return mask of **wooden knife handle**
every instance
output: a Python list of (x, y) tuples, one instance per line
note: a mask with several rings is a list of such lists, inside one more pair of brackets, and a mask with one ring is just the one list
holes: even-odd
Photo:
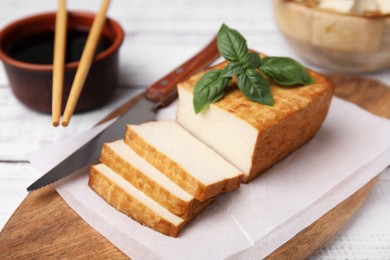
[(203, 69), (209, 65), (220, 56), (217, 46), (217, 37), (215, 36), (211, 42), (203, 49), (193, 57), (159, 80), (148, 87), (146, 91), (146, 98), (153, 101), (160, 102), (160, 106), (165, 106), (174, 100), (177, 96), (177, 89), (176, 87), (178, 83), (186, 79), (193, 74)]

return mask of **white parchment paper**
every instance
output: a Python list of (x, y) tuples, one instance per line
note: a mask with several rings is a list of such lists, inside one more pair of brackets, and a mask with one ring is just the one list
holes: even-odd
[[(390, 164), (390, 121), (373, 115), (350, 103), (334, 98), (329, 114), (323, 126), (312, 140), (253, 181), (228, 194), (220, 196), (217, 201), (188, 225), (184, 229), (178, 238), (168, 237), (142, 226), (125, 215), (117, 211), (107, 204), (87, 186), (87, 169), (83, 169), (58, 183), (56, 189), (69, 205), (88, 223), (132, 259), (219, 259), (260, 259), (266, 256), (363, 186)], [(37, 151), (31, 161), (42, 169), (62, 159), (64, 152), (58, 154), (54, 145), (52, 150)], [(175, 104), (160, 114), (160, 119), (175, 118)], [(80, 139), (76, 136), (67, 143), (72, 143), (73, 139), (80, 143)], [(44, 159), (41, 153), (52, 155)]]

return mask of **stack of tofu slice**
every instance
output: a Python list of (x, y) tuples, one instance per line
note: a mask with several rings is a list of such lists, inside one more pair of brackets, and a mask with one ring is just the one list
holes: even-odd
[[(123, 140), (104, 145), (101, 156), (101, 164), (92, 166), (89, 184), (103, 199), (138, 222), (164, 234), (176, 237), (185, 224), (210, 204), (217, 195), (239, 188), (241, 182), (248, 182), (302, 145), (315, 135), (327, 115), (333, 91), (333, 84), (317, 73), (308, 71), (316, 83), (309, 86), (287, 88), (271, 83), (271, 88), (275, 102), (274, 107), (267, 106), (247, 100), (234, 85), (222, 99), (197, 116), (192, 106), (192, 94), (195, 84), (205, 72), (200, 73), (178, 85), (179, 97), (179, 105), (177, 113), (177, 122), (170, 121), (150, 122), (140, 125), (129, 125)], [(215, 68), (223, 69), (227, 63), (222, 63)]]
[(105, 144), (100, 157), (101, 164), (92, 166), (90, 173), (89, 186), (112, 206), (133, 218), (140, 223), (164, 234), (176, 237), (185, 224), (214, 201), (215, 196), (238, 188), (241, 182), (242, 172), (233, 166), (214, 151), (191, 135), (179, 125), (172, 121), (164, 121), (160, 122), (151, 122), (140, 125), (128, 125), (124, 139)]

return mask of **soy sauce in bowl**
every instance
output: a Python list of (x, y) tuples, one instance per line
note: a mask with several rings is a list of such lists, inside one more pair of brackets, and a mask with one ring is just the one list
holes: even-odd
[[(11, 46), (9, 48), (6, 52), (10, 56), (17, 60), (28, 63), (37, 64), (53, 64), (54, 40), (54, 31), (45, 31), (33, 35), (20, 40)], [(79, 30), (70, 30), (67, 32), (66, 53), (66, 63), (79, 61), (88, 36), (88, 32)], [(101, 37), (96, 49), (96, 55), (106, 49), (111, 45), (111, 41), (105, 37)]]

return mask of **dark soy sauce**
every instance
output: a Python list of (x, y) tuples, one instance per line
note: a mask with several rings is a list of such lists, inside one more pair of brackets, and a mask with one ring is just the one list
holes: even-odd
[[(54, 31), (45, 31), (47, 32), (38, 33), (23, 39), (10, 46), (7, 52), (9, 56), (10, 56), (17, 60), (28, 63), (37, 64), (53, 64), (54, 38)], [(88, 32), (79, 30), (68, 30), (67, 34), (66, 53), (66, 63), (77, 61), (79, 61), (88, 36)], [(111, 44), (110, 40), (102, 36), (100, 39), (96, 49), (96, 54), (101, 52), (108, 48)]]

